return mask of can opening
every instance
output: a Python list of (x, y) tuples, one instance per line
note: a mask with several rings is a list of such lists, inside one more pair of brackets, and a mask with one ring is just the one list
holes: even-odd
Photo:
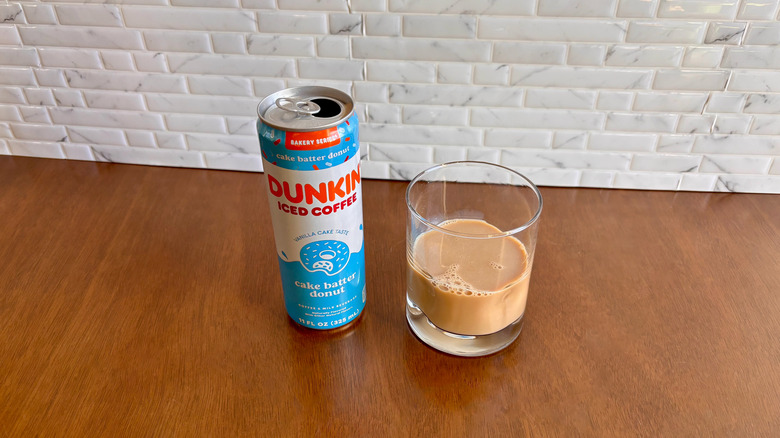
[(327, 98), (317, 98), (310, 100), (316, 104), (320, 107), (320, 111), (312, 115), (318, 118), (329, 118), (337, 116), (341, 113), (341, 105), (334, 100)]

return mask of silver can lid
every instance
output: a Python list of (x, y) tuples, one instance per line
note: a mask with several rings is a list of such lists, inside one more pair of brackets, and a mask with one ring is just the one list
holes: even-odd
[(332, 88), (317, 86), (306, 86), (286, 89), (272, 94), (263, 99), (258, 106), (258, 116), (264, 124), (280, 130), (295, 132), (307, 132), (330, 128), (337, 125), (347, 119), (352, 113), (354, 105), (351, 98), (347, 94)]

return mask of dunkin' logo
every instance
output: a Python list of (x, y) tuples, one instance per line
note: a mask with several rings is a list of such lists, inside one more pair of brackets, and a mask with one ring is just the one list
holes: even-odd
[[(289, 150), (294, 150), (299, 151), (323, 149), (337, 145), (341, 142), (341, 138), (337, 128), (335, 127), (323, 130), (311, 132), (286, 132), (285, 147)], [(349, 137), (344, 140), (349, 142)]]

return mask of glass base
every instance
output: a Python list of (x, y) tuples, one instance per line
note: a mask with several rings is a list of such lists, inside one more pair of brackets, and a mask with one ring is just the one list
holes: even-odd
[(523, 315), (502, 330), (488, 335), (462, 335), (449, 332), (436, 327), (419, 308), (407, 296), (406, 317), (412, 332), (424, 343), (442, 352), (458, 356), (471, 357), (485, 356), (499, 351), (510, 345), (520, 334), (523, 324)]

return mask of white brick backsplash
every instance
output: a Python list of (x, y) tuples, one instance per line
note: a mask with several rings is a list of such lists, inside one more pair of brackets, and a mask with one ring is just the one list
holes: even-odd
[(401, 106), (397, 105), (377, 104), (367, 104), (367, 114), (368, 112), (367, 122), (379, 124), (401, 124)]
[(226, 117), (227, 125), (227, 131), (229, 134), (246, 135), (253, 136), (257, 135), (256, 125), (257, 119), (256, 117)]
[(61, 126), (42, 125), (30, 124), (11, 123), (10, 127), (13, 134), (17, 139), (29, 140), (48, 141), (55, 142), (62, 141), (66, 141), (68, 137), (65, 127)]
[(629, 89), (645, 88), (649, 86), (653, 71), (636, 69), (610, 69), (583, 67), (562, 67), (552, 66), (540, 67), (514, 66), (512, 72), (510, 81), (511, 85), (572, 88), (570, 87), (584, 88)]
[(142, 148), (134, 148), (110, 146), (103, 146), (93, 145), (92, 148), (96, 161), (132, 164), (141, 164), (165, 166), (178, 167), (188, 167), (201, 168), (205, 166), (202, 154), (195, 151), (157, 150)]
[(738, 175), (719, 175), (716, 181), (714, 191), (729, 192), (762, 193), (780, 193), (780, 188), (778, 185), (778, 178), (770, 176)]
[(260, 32), (275, 34), (296, 34), (300, 33), (309, 34), (329, 34), (328, 25), (327, 14), (322, 13), (298, 12), (292, 13), (282, 12), (278, 13), (268, 12), (258, 12), (258, 25)]
[(144, 49), (141, 33), (136, 30), (113, 28), (90, 28), (90, 32), (86, 32), (80, 27), (40, 26), (23, 27), (19, 26), (18, 30), (25, 45), (32, 46), (48, 46), (115, 49), (134, 50)]
[(670, 67), (679, 66), (683, 52), (683, 46), (636, 46), (617, 45), (608, 47), (605, 57), (605, 64), (611, 66), (637, 66)]
[(361, 141), (391, 143), (403, 139), (404, 143), (413, 144), (430, 145), (434, 140), (437, 144), (446, 145), (476, 146), (481, 144), (482, 131), (478, 129), (461, 127), (430, 127), (411, 125), (393, 125), (367, 124), (361, 127)]
[(465, 148), (445, 146), (439, 147), (434, 147), (433, 156), (433, 162), (438, 163), (442, 163), (456, 161), (462, 161), (467, 160), (467, 149)]
[(727, 89), (734, 91), (775, 92), (780, 91), (780, 72), (776, 71), (770, 71), (766, 70), (756, 71), (736, 70), (732, 72), (732, 77)]
[(160, 148), (167, 149), (186, 149), (187, 146), (183, 134), (178, 133), (166, 132), (156, 132), (155, 135), (157, 144)]
[(744, 107), (744, 113), (777, 114), (780, 110), (780, 94), (748, 94)]
[(156, 72), (160, 73), (168, 71), (166, 57), (163, 53), (138, 52), (133, 54), (133, 59), (137, 70), (144, 72)]
[(731, 19), (735, 18), (737, 12), (738, 0), (719, 0), (716, 5), (709, 1), (695, 0), (660, 0), (658, 12), (658, 17), (681, 18), (701, 18), (724, 19)]
[(227, 55), (189, 54), (173, 53), (168, 55), (168, 59), (171, 71), (175, 73), (189, 73), (245, 76), (276, 77), (295, 76), (295, 64), (293, 60), (282, 57), (277, 58), (253, 56)]
[(346, 0), (277, 0), (280, 9), (285, 10), (311, 10), (334, 11), (346, 11), (348, 7)]
[(170, 0), (172, 5), (178, 6), (201, 7), (213, 7), (234, 8), (239, 6), (239, 0)]
[(657, 4), (658, 0), (619, 0), (617, 11), (617, 17), (636, 18), (648, 18), (653, 17), (657, 8)]
[(653, 86), (654, 89), (665, 90), (690, 90), (713, 91), (724, 91), (729, 75), (729, 71), (709, 71), (687, 70), (664, 70), (657, 72)]
[(273, 93), (284, 88), (284, 81), (280, 79), (253, 79), (253, 84), (255, 95), (261, 98)]
[(489, 2), (485, 2), (481, 0), (462, 0), (454, 3), (450, 0), (429, 0), (422, 2), (414, 0), (388, 0), (390, 12), (446, 14), (467, 14), (490, 15), (530, 15), (533, 13), (535, 0), (496, 0)]
[(780, 47), (756, 46), (746, 46), (742, 47), (727, 47), (722, 62), (722, 66), (728, 68), (737, 68), (776, 69), (780, 68)]
[(642, 173), (625, 173), (616, 173), (613, 185), (614, 188), (627, 189), (643, 189), (649, 186), (656, 187), (656, 190), (676, 190), (681, 179), (681, 175), (677, 174), (669, 174), (652, 172)]
[(700, 157), (683, 155), (661, 154), (635, 154), (631, 163), (630, 169), (636, 171), (648, 171), (669, 172), (682, 173), (695, 171), (699, 166), (701, 159)]
[(433, 149), (429, 146), (422, 146), (402, 144), (392, 144), (372, 143), (369, 154), (369, 159), (378, 161), (430, 163), (433, 162)]
[(258, 101), (252, 98), (213, 96), (180, 95), (172, 94), (148, 94), (146, 97), (147, 104), (150, 110), (158, 112), (173, 112), (201, 114), (228, 115), (246, 116), (255, 114)]
[(563, 64), (565, 60), (566, 50), (566, 45), (562, 44), (522, 43), (508, 42), (497, 42), (494, 46), (492, 61), (500, 63), (533, 64)]
[(299, 77), (311, 79), (356, 80), (364, 80), (364, 70), (365, 62), (353, 60), (309, 59), (298, 59), (298, 67)]
[(704, 34), (707, 23), (703, 22), (673, 21), (633, 21), (630, 25), (626, 37), (626, 41), (632, 43), (667, 43), (690, 44), (697, 44), (703, 42)]
[(187, 132), (214, 133), (227, 133), (227, 128), (226, 123), (223, 117), (198, 115), (180, 114), (166, 114), (165, 119), (167, 128), (172, 131)]
[(108, 90), (162, 92), (182, 93), (186, 92), (186, 85), (184, 77), (167, 75), (130, 72), (110, 72), (104, 71), (67, 69), (63, 72), (70, 87), (77, 88)]
[(591, 133), (589, 137), (588, 149), (594, 150), (615, 151), (652, 151), (656, 143), (656, 136), (653, 134), (635, 134), (613, 133)]
[(551, 108), (574, 109), (588, 109), (592, 108), (596, 100), (597, 92), (590, 90), (565, 90), (529, 89), (526, 93), (525, 106), (531, 108)]
[(418, 37), (441, 38), (474, 38), (476, 30), (476, 17), (465, 15), (456, 16), (448, 15), (435, 16), (419, 15), (405, 15), (403, 18), (403, 33), (405, 36)]
[(75, 160), (94, 161), (95, 159), (94, 155), (91, 148), (87, 145), (71, 144), (60, 144), (64, 152), (66, 159)]
[(610, 20), (563, 20), (559, 19), (549, 20), (497, 17), (486, 16), (479, 19), (478, 37), (485, 39), (531, 41), (593, 42), (621, 42), (626, 34), (627, 22)]
[(55, 5), (56, 14), (60, 24), (67, 25), (92, 26), (101, 26), (122, 27), (122, 21), (118, 7), (111, 5), (65, 5)]
[(741, 111), (744, 105), (746, 99), (746, 95), (741, 93), (712, 93), (706, 107), (706, 112), (717, 113), (736, 113)]
[(707, 134), (712, 132), (715, 119), (715, 117), (710, 115), (681, 115), (677, 128), (677, 133), (696, 134)]
[(599, 94), (596, 106), (597, 109), (606, 110), (622, 111), (623, 110), (630, 110), (634, 98), (634, 94), (630, 92), (608, 91), (601, 91)]
[(683, 153), (687, 153), (691, 151), (693, 145), (694, 137), (690, 135), (676, 134), (672, 134), (668, 135), (660, 135), (659, 140), (656, 146), (656, 152)]
[(354, 88), (354, 98), (358, 101), (364, 102), (385, 103), (389, 101), (389, 85), (382, 83), (376, 83), (356, 82)]
[[(226, 54), (242, 54), (247, 53), (247, 39), (248, 37), (243, 34), (235, 33), (211, 33), (211, 43), (214, 52)], [(208, 47), (203, 51), (208, 51)]]
[(366, 14), (365, 17), (364, 23), (366, 35), (373, 36), (401, 36), (401, 15), (383, 14)]
[(586, 129), (602, 125), (605, 115), (584, 111), (543, 110), (539, 109), (529, 110), (498, 108), (476, 108), (472, 110), (471, 122), (472, 126), (489, 127), (556, 129)]
[(24, 121), (34, 123), (51, 123), (51, 121), (45, 107), (35, 106), (19, 106), (19, 110), (21, 114)]
[(394, 84), (389, 86), (390, 102), (405, 104), (425, 104), (459, 106), (476, 106), (515, 107), (521, 105), (522, 89), (508, 89), (501, 87), (478, 87), (451, 85), (410, 85)]
[(188, 145), (190, 150), (226, 152), (248, 154), (260, 154), (260, 148), (256, 136), (247, 136), (231, 135), (227, 136), (202, 133), (185, 133), (184, 136)]
[(42, 4), (28, 4), (22, 4), (23, 11), (28, 23), (33, 24), (57, 24), (57, 18), (54, 12), (54, 8), (52, 5)]
[(780, 118), (774, 115), (770, 116), (759, 116), (754, 116), (754, 121), (749, 132), (750, 134), (767, 135), (780, 135)]
[(627, 170), (631, 159), (630, 154), (622, 154), (602, 152), (568, 151), (560, 150), (542, 151), (536, 151), (524, 149), (505, 149), (502, 153), (502, 164), (513, 166), (553, 168), (620, 170)]
[(148, 131), (132, 130), (126, 130), (125, 132), (128, 142), (130, 146), (152, 148), (158, 147), (155, 138), (153, 132)]
[(134, 93), (118, 92), (98, 90), (85, 90), (83, 94), (87, 106), (93, 108), (130, 110), (143, 111), (145, 107), (142, 95)]
[(123, 146), (128, 144), (123, 131), (117, 129), (97, 128), (73, 126), (68, 128), (68, 139), (72, 142), (93, 145), (99, 145), (103, 144)]
[(601, 171), (582, 170), (578, 185), (582, 187), (601, 188), (606, 187), (610, 187), (614, 178), (615, 172)]
[(474, 83), (480, 85), (507, 85), (509, 80), (510, 67), (506, 64), (480, 64), (475, 66), (474, 71)]
[(568, 16), (575, 17), (608, 17), (612, 15), (617, 0), (539, 0), (538, 9), (537, 13), (541, 16), (547, 16), (564, 17)]
[(329, 33), (335, 35), (363, 35), (363, 18), (362, 14), (329, 14)]
[(2, 18), (2, 23), (7, 24), (21, 24), (26, 23), (25, 17), (21, 4), (15, 3), (7, 3), (4, 5), (0, 5), (0, 18)]
[(40, 61), (37, 53), (34, 48), (18, 48), (0, 47), (0, 64), (4, 65), (25, 66), (40, 66)]
[(54, 97), (56, 103), (58, 107), (85, 107), (86, 105), (84, 98), (81, 92), (77, 90), (71, 89), (58, 88), (52, 90)]
[(749, 45), (776, 45), (780, 43), (780, 23), (774, 22), (769, 22), (765, 23), (759, 22), (751, 23), (744, 39), (744, 44)]
[(550, 148), (552, 133), (551, 131), (533, 130), (499, 129), (491, 129), (486, 131), (485, 136), (485, 146), (492, 147), (505, 148), (509, 147), (514, 148), (522, 148), (545, 149)]
[(387, 4), (386, 0), (353, 0), (350, 2), (352, 11), (363, 12), (382, 12), (387, 10)]
[(162, 116), (158, 114), (153, 114), (142, 112), (96, 110), (92, 109), (74, 108), (58, 108), (50, 108), (52, 121), (57, 124), (64, 125), (94, 126), (107, 127), (139, 129), (146, 129), (163, 130), (163, 125)]
[(0, 27), (0, 44), (5, 45), (13, 46), (14, 45), (22, 45), (22, 43), (16, 28), (12, 26), (7, 26), (3, 27)]
[(471, 147), (466, 149), (467, 153), (466, 158), (467, 160), (489, 162), (497, 164), (501, 162), (501, 150), (499, 149), (483, 147)]
[(135, 69), (131, 54), (127, 52), (117, 51), (100, 51), (100, 57), (105, 68), (111, 70), (134, 71)]
[(444, 61), (488, 61), (490, 56), (490, 43), (485, 41), (465, 40), (446, 40), (415, 38), (403, 39), (379, 37), (354, 37), (352, 41), (352, 57), (363, 59), (386, 59), (409, 60)]
[(752, 121), (752, 116), (736, 115), (718, 115), (715, 120), (712, 130), (713, 133), (718, 134), (742, 134), (746, 133)]
[(578, 150), (585, 149), (588, 141), (588, 133), (579, 131), (566, 131), (556, 130), (554, 136), (552, 144), (552, 149), (569, 149)]
[(226, 152), (204, 152), (203, 155), (205, 159), (206, 167), (212, 169), (248, 171), (257, 172), (262, 171), (262, 160), (260, 156), (256, 155)]
[(471, 65), (462, 63), (442, 63), (438, 65), (437, 72), (437, 82), (443, 84), (467, 84), (471, 83), (472, 75), (472, 70)]
[(243, 8), (258, 9), (276, 9), (276, 0), (241, 0), (241, 4)]
[(21, 88), (17, 87), (0, 87), (0, 103), (19, 104), (25, 104), (25, 97), (23, 93)]
[(433, 83), (436, 79), (436, 67), (433, 63), (413, 62), (377, 61), (366, 61), (368, 80), (379, 82), (404, 82)]
[[(54, 95), (50, 89), (40, 88), (27, 88), (23, 90), (28, 102), (32, 105), (44, 106), (45, 105), (55, 105)], [(18, 102), (7, 102), (10, 103), (23, 103), (23, 100)]]
[(567, 60), (567, 64), (572, 65), (593, 66), (597, 66), (603, 63), (606, 53), (606, 48), (604, 45), (584, 44), (574, 44), (569, 46)]
[(327, 36), (318, 36), (316, 40), (317, 56), (324, 58), (338, 58), (347, 59), (350, 55), (350, 40), (348, 36), (329, 35)]
[(23, 141), (9, 140), (7, 141), (11, 154), (15, 155), (24, 156), (46, 158), (65, 158), (65, 156), (62, 148), (59, 143), (30, 141)]
[(666, 94), (644, 93), (637, 93), (633, 107), (634, 110), (642, 112), (679, 112), (688, 113), (692, 112), (701, 113), (709, 95), (702, 93), (682, 93)]
[(254, 12), (239, 10), (225, 10), (210, 8), (181, 8), (177, 7), (171, 8), (128, 6), (123, 6), (122, 11), (125, 23), (128, 27), (135, 28), (191, 30), (220, 31), (240, 31), (253, 32), (257, 30), (256, 18)]
[(682, 66), (688, 68), (715, 68), (720, 65), (723, 54), (723, 47), (719, 46), (700, 46), (702, 47), (691, 46), (686, 49), (684, 57), (683, 56)]
[(775, 157), (773, 161), (773, 164), (771, 168), (769, 173), (775, 175), (780, 175), (780, 160), (779, 160)]
[(748, 154), (755, 155), (777, 155), (780, 151), (780, 138), (756, 136), (730, 135), (710, 135), (706, 136), (696, 136), (692, 152), (699, 153), (719, 154), (732, 155)]
[(31, 69), (29, 68), (8, 67), (0, 68), (0, 84), (7, 85), (35, 85), (35, 78)]
[[(56, 87), (59, 86), (63, 87), (67, 86), (64, 77), (60, 69), (47, 69), (39, 68), (34, 70), (34, 76), (37, 81), (38, 85), (45, 86), (52, 86)], [(2, 69), (7, 72), (8, 69)], [(4, 77), (0, 75), (0, 78)], [(3, 79), (0, 79), (1, 83)]]
[(468, 119), (468, 111), (466, 108), (436, 107), (415, 105), (404, 108), (402, 121), (407, 124), (426, 125), (463, 126), (467, 125)]
[(774, 18), (777, 10), (778, 4), (777, 0), (757, 0), (753, 1), (744, 1), (739, 11), (737, 18), (743, 20), (770, 20)]
[(165, 31), (145, 30), (143, 33), (144, 40), (148, 49), (154, 51), (196, 52), (201, 52), (205, 53), (211, 51), (208, 34), (201, 32), (177, 31)]
[(82, 68), (91, 69), (101, 69), (102, 63), (98, 51), (94, 50), (84, 49), (50, 48), (39, 48), (38, 51), (43, 66), (50, 67)]
[(746, 29), (747, 23), (743, 22), (713, 22), (709, 24), (709, 26), (705, 37), (704, 44), (711, 44), (738, 45), (742, 41)]
[(657, 132), (660, 133), (673, 132), (677, 117), (670, 114), (645, 114), (623, 113), (608, 113), (606, 120), (606, 130), (611, 131)]
[(700, 191), (705, 192), (713, 190), (717, 177), (714, 175), (708, 175), (685, 173), (682, 176), (678, 190), (685, 191)]
[(189, 84), (190, 93), (197, 94), (237, 96), (253, 96), (252, 84), (249, 78), (224, 76), (226, 77), (210, 76), (189, 76), (187, 80)]
[(736, 156), (710, 155), (704, 155), (698, 172), (707, 173), (744, 174), (762, 174), (767, 173), (772, 157)]

